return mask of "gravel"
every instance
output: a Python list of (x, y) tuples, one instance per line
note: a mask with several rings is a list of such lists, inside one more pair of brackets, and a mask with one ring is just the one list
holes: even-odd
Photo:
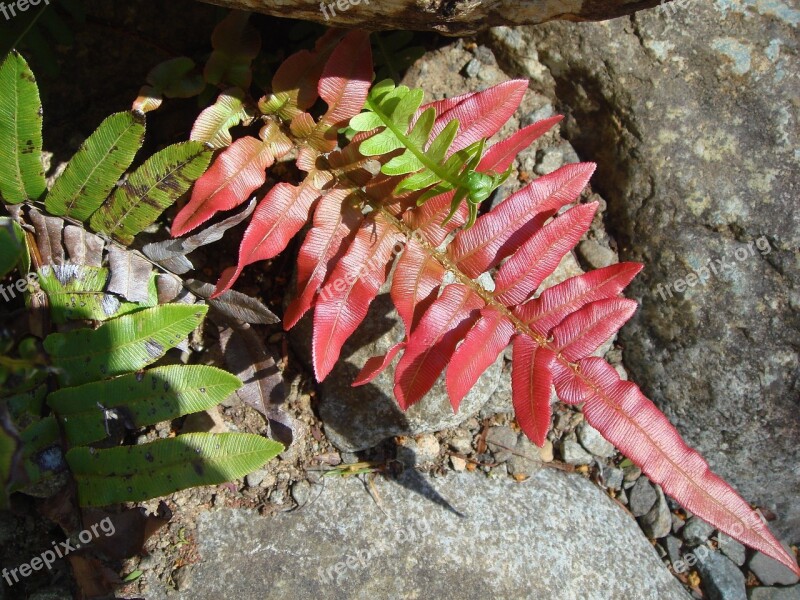
[(493, 454), (496, 462), (504, 462), (508, 460), (512, 457), (512, 452), (516, 447), (519, 435), (507, 426), (496, 426), (490, 428), (486, 437), (486, 443)]

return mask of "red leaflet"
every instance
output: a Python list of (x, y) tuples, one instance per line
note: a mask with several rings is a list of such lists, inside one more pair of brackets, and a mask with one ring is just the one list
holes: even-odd
[(557, 285), (543, 291), (539, 297), (516, 308), (514, 313), (537, 333), (547, 337), (553, 327), (559, 323), (568, 315), (590, 302), (602, 299), (616, 297), (630, 282), (642, 268), (641, 263), (618, 263), (578, 276), (572, 277)]
[(238, 266), (225, 271), (218, 282), (214, 297), (229, 289), (238, 278), (245, 267), (255, 262), (272, 258), (284, 250), (288, 243), (306, 223), (312, 204), (321, 194), (320, 190), (306, 184), (297, 187), (284, 183), (279, 183), (261, 200), (244, 235), (240, 248)]
[(277, 129), (265, 128), (271, 130), (264, 132), (263, 141), (252, 137), (241, 138), (220, 154), (206, 173), (195, 183), (189, 203), (176, 215), (171, 231), (173, 237), (182, 236), (209, 220), (217, 212), (232, 209), (247, 200), (249, 195), (264, 184), (266, 177), (265, 170), (273, 163), (276, 156), (281, 156), (291, 149), (291, 143)]
[(506, 317), (491, 309), (485, 309), (480, 312), (482, 316), (469, 332), (463, 342), (454, 353), (447, 369), (446, 381), (448, 393), (453, 409), (457, 412), (462, 400), (478, 380), (482, 373), (496, 360), (498, 355), (505, 349), (514, 333), (514, 326)]
[(314, 226), (307, 235), (298, 255), (297, 272), (297, 296), (289, 305), (284, 316), (284, 327), (287, 331), (293, 327), (312, 305), (313, 301), (327, 274), (341, 257), (345, 249), (343, 242), (354, 235), (362, 219), (361, 213), (352, 204), (341, 202), (348, 193), (344, 190), (336, 190), (323, 196), (315, 212), (314, 219)]
[(284, 118), (291, 119), (294, 115), (294, 111), (305, 111), (312, 107), (318, 98), (318, 83), (326, 61), (345, 33), (341, 30), (330, 29), (317, 41), (314, 51), (304, 50), (297, 52), (286, 59), (277, 70), (272, 81), (272, 92), (276, 95), (283, 95), (282, 99), (293, 109)]
[(496, 283), (495, 298), (509, 306), (523, 302), (535, 291), (544, 279), (552, 273), (566, 254), (573, 248), (589, 228), (597, 208), (597, 202), (576, 206), (561, 215), (531, 236), (529, 240), (501, 267), (495, 279)]
[(634, 313), (638, 305), (635, 301), (623, 298), (615, 298), (593, 302), (566, 318), (563, 322), (553, 329), (552, 335), (554, 344), (565, 360), (572, 362), (587, 357), (598, 348), (620, 329), (630, 318)]
[(386, 369), (398, 353), (406, 347), (406, 341), (395, 344), (385, 355), (372, 357), (368, 360), (351, 385), (354, 387), (365, 385), (372, 381), (382, 372)]
[(787, 553), (770, 532), (765, 523), (731, 487), (711, 471), (706, 461), (685, 443), (675, 428), (650, 400), (646, 398), (635, 384), (621, 380), (615, 370), (602, 359), (592, 357), (580, 361), (580, 378), (591, 383), (595, 390), (584, 406), (584, 413), (588, 422), (641, 468), (653, 482), (661, 485), (665, 492), (676, 498), (691, 512), (716, 528), (779, 561), (800, 575), (795, 558)]
[(490, 147), (486, 152), (477, 169), (481, 172), (492, 170), (496, 172), (503, 172), (511, 165), (521, 151), (527, 148), (537, 139), (547, 132), (564, 117), (556, 115), (523, 128), (508, 138)]
[(324, 380), (333, 368), (345, 342), (365, 318), (369, 307), (387, 277), (387, 266), (397, 252), (395, 246), (404, 242), (404, 236), (386, 221), (381, 213), (373, 213), (365, 219), (348, 250), (330, 275), (316, 302), (312, 348), (314, 369), (318, 381)]
[(432, 305), (422, 318), (418, 327), (410, 336), (406, 350), (397, 367), (395, 375), (395, 394), (402, 409), (405, 410), (421, 399), (432, 387), (444, 369), (458, 344), (478, 317), (478, 310), (484, 306), (483, 300), (467, 287), (460, 284), (453, 284), (445, 287), (443, 293)]
[(514, 337), (512, 369), (512, 400), (516, 418), (523, 432), (539, 447), (543, 446), (550, 426), (551, 412), (551, 387), (552, 381), (551, 368), (556, 356), (551, 350), (540, 348), (535, 342), (525, 335)]
[(416, 239), (412, 238), (407, 242), (394, 274), (391, 292), (391, 296), (399, 314), (405, 325), (407, 335), (414, 331), (421, 317), (436, 298), (436, 294), (443, 280), (445, 271), (442, 265), (426, 251)]
[(471, 277), (476, 277), (496, 265), (504, 258), (512, 253), (541, 226), (542, 220), (534, 220), (539, 213), (548, 215), (576, 199), (584, 188), (595, 169), (595, 165), (591, 163), (580, 163), (565, 166), (550, 174), (536, 180), (504, 201), (490, 212), (479, 217), (472, 228), (460, 231), (448, 249), (449, 256), (457, 263), (458, 267)]
[(337, 129), (346, 126), (350, 119), (361, 111), (365, 103), (372, 79), (372, 65), (371, 46), (368, 32), (355, 30), (348, 33), (332, 54), (325, 67), (318, 88), (319, 94), (329, 107), (321, 122), (325, 126), (326, 132), (325, 139), (334, 141), (331, 151), (335, 145)]
[(528, 82), (524, 80), (512, 80), (494, 86), (478, 93), (465, 95), (458, 103), (438, 103), (442, 107), (448, 109), (443, 112), (436, 111), (438, 118), (432, 134), (437, 135), (450, 120), (458, 119), (460, 124), (459, 132), (449, 153), (458, 151), (483, 138), (489, 138), (498, 132), (514, 113), (519, 106), (528, 88)]

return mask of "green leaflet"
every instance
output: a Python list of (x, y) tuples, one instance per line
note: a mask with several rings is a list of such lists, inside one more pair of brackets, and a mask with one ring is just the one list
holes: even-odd
[(67, 454), (67, 461), (78, 485), (79, 503), (83, 506), (102, 506), (125, 501), (142, 501), (196, 486), (217, 484), (238, 479), (262, 466), (285, 449), (280, 443), (252, 434), (218, 434), (196, 433), (159, 440), (148, 444), (100, 450), (82, 447), (70, 450)]
[(479, 205), (509, 176), (510, 170), (501, 174), (476, 172), (486, 140), (480, 140), (445, 158), (458, 132), (459, 123), (454, 118), (433, 140), (429, 141), (436, 119), (436, 113), (433, 107), (424, 110), (412, 127), (411, 123), (423, 100), (423, 90), (396, 85), (390, 80), (384, 80), (373, 87), (367, 99), (366, 110), (350, 120), (350, 127), (357, 132), (369, 132), (380, 128), (384, 129), (361, 143), (359, 150), (364, 156), (383, 156), (401, 149), (405, 151), (389, 160), (381, 169), (383, 174), (391, 176), (411, 175), (396, 185), (394, 193), (399, 195), (417, 191), (426, 191), (418, 200), (418, 205), (439, 194), (455, 191), (447, 221), (454, 215), (462, 200), (467, 200), (469, 209), (468, 228), (474, 223)]
[(4, 217), (0, 217), (0, 278), (5, 276), (15, 268), (21, 261), (24, 263), (28, 261), (27, 256), (27, 246), (24, 233), (20, 225), (11, 219)]
[(112, 410), (129, 427), (142, 427), (177, 418), (188, 414), (207, 410), (218, 404), (242, 386), (238, 378), (224, 371), (208, 366), (194, 366), (177, 365), (151, 369), (141, 374), (133, 373), (108, 381), (92, 383), (76, 387), (62, 389), (50, 394), (47, 401), (60, 419), (70, 445), (75, 446), (91, 444), (107, 437), (107, 427), (105, 410)]
[(42, 107), (34, 75), (21, 55), (12, 50), (0, 67), (0, 166), (0, 196), (11, 205), (28, 200), (37, 200), (45, 193), (46, 185), (41, 157), (42, 145)]
[(47, 396), (47, 385), (40, 385), (30, 390), (2, 399), (0, 402), (5, 402), (11, 417), (18, 425), (21, 421), (24, 425), (26, 420), (34, 418), (38, 419), (41, 414), (45, 399)]
[(150, 225), (173, 203), (188, 190), (191, 185), (204, 173), (212, 157), (212, 151), (199, 141), (188, 141), (167, 147), (151, 157), (129, 177), (125, 183), (92, 215), (90, 225), (93, 230), (112, 235), (126, 244), (130, 244), (134, 236)]
[(46, 200), (46, 209), (51, 214), (59, 216), (68, 216), (85, 222), (101, 205), (119, 179), (132, 162), (136, 153), (143, 143), (145, 128), (145, 120), (143, 115), (132, 112), (122, 112), (111, 115), (104, 120), (95, 132), (91, 134), (69, 162), (64, 172), (56, 181)]
[(82, 329), (63, 334), (59, 333), (49, 335), (44, 342), (45, 350), (50, 354), (53, 367), (57, 370), (59, 381), (62, 386), (72, 386), (101, 380), (139, 370), (157, 361), (170, 349), (176, 346), (200, 324), (208, 309), (205, 305), (190, 305), (169, 304), (147, 309), (112, 320), (95, 330)]
[(8, 492), (14, 482), (15, 471), (21, 454), (21, 441), (15, 427), (10, 421), (3, 401), (0, 401), (0, 510), (8, 509), (9, 505), (8, 500)]
[[(37, 483), (54, 474), (64, 470), (65, 464), (60, 442), (60, 432), (54, 416), (50, 415), (38, 421), (21, 432), (20, 437), (22, 444), (22, 466), (27, 476), (26, 486)], [(13, 489), (20, 489), (18, 486)]]
[(156, 272), (152, 274), (148, 286), (149, 301), (140, 303), (123, 300), (117, 295), (105, 292), (108, 279), (108, 268), (69, 264), (57, 266), (46, 265), (39, 270), (39, 286), (47, 295), (50, 302), (51, 317), (54, 323), (63, 324), (71, 320), (86, 320), (105, 321), (144, 308), (157, 306)]

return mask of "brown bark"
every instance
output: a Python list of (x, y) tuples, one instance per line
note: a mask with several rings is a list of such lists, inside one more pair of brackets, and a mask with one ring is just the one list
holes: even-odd
[(333, 26), (354, 27), (375, 30), (401, 29), (438, 32), (450, 35), (459, 35), (473, 33), (493, 26), (535, 24), (557, 19), (575, 21), (602, 20), (625, 15), (657, 5), (659, 0), (328, 0), (316, 0), (203, 0), (217, 5), (273, 15), (315, 21)]

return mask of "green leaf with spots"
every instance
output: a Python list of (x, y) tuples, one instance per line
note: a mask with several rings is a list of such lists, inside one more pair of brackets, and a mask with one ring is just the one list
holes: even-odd
[(36, 82), (33, 74), (23, 57), (13, 50), (0, 66), (0, 166), (0, 196), (6, 203), (15, 204), (30, 200), (37, 200), (45, 193), (46, 185), (41, 157), (42, 145), (42, 107)]
[(210, 366), (195, 365), (189, 366), (177, 365), (151, 369), (142, 374), (134, 373), (108, 381), (91, 383), (77, 387), (65, 388), (52, 393), (48, 398), (48, 404), (58, 416), (71, 446), (87, 445), (107, 438), (106, 410), (111, 411), (112, 418), (121, 419), (126, 427), (137, 428), (171, 420), (185, 415), (210, 409), (224, 400), (242, 386), (240, 380), (227, 372)]
[(214, 485), (238, 479), (258, 469), (285, 450), (282, 444), (254, 434), (229, 433), (221, 434), (193, 433), (141, 445), (99, 450), (83, 447), (71, 449), (67, 454), (67, 461), (78, 485), (79, 503), (83, 506), (102, 506), (127, 501), (138, 502), (166, 495), (195, 486)]
[(60, 443), (60, 434), (58, 424), (54, 416), (51, 415), (36, 422), (21, 432), (20, 437), (22, 444), (22, 464), (27, 480), (14, 486), (12, 490), (26, 489), (52, 476), (65, 470), (64, 456)]
[(11, 417), (18, 425), (26, 426), (28, 420), (35, 419), (39, 419), (47, 396), (47, 385), (40, 385), (32, 389), (4, 398), (0, 402), (5, 402)]
[(167, 147), (151, 157), (129, 177), (97, 211), (91, 218), (90, 225), (93, 230), (112, 235), (125, 244), (130, 244), (134, 236), (150, 225), (170, 206), (188, 190), (191, 186), (206, 170), (212, 157), (212, 151), (200, 142), (188, 141)]
[(72, 320), (84, 320), (105, 321), (146, 308), (157, 306), (156, 272), (151, 274), (148, 286), (148, 300), (144, 302), (130, 302), (122, 299), (117, 295), (105, 291), (108, 279), (108, 269), (99, 267), (66, 264), (68, 265), (46, 265), (39, 270), (39, 286), (47, 295), (50, 305), (50, 317), (55, 324), (63, 324)]
[(27, 253), (27, 247), (24, 232), (17, 222), (4, 217), (0, 219), (0, 277), (4, 277), (22, 262), (24, 263), (28, 262)]
[(123, 316), (104, 324), (96, 330), (82, 329), (66, 333), (52, 334), (46, 338), (44, 345), (62, 386), (73, 386), (114, 377), (142, 369), (163, 357), (168, 350), (175, 347), (201, 323), (208, 309), (205, 305), (166, 304)]
[(144, 139), (145, 127), (145, 115), (134, 112), (120, 112), (112, 115), (105, 119), (95, 132), (91, 134), (69, 162), (64, 172), (56, 181), (46, 200), (46, 208), (49, 213), (59, 216), (68, 216), (81, 221), (87, 221), (90, 217), (101, 205), (117, 182), (132, 162)]

